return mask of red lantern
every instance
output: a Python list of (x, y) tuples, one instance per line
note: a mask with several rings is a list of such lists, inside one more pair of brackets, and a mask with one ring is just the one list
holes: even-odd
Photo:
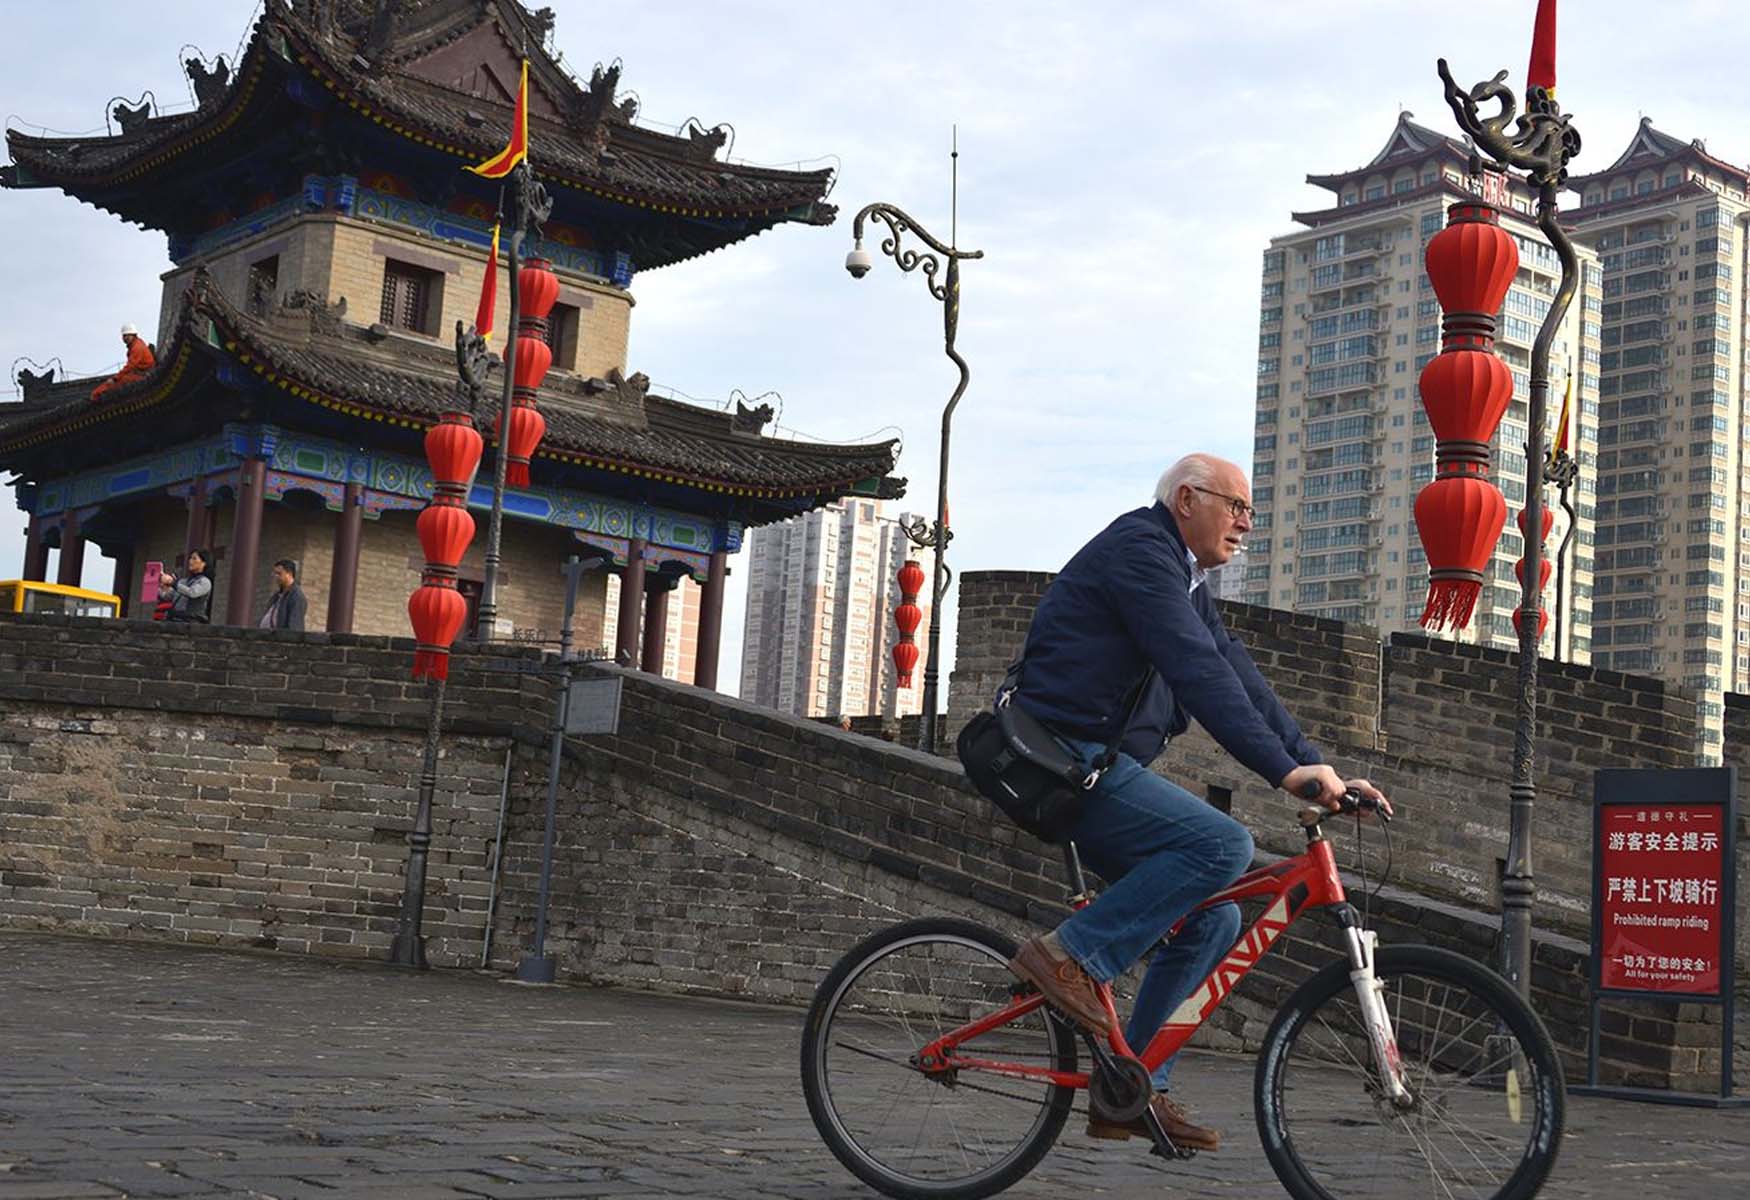
[(560, 283), (551, 268), (551, 262), (541, 257), (530, 257), (521, 264), (518, 275), (519, 316), (544, 322), (557, 300)]
[(1496, 486), (1475, 475), (1446, 474), (1435, 479), (1419, 493), (1413, 506), (1416, 523), (1430, 567), (1430, 589), (1421, 622), (1424, 627), (1461, 629), (1468, 624), (1484, 578), (1485, 569), (1505, 524), (1506, 501)]
[(475, 521), (466, 508), (466, 497), (481, 458), (483, 442), (468, 413), (446, 411), (426, 435), (425, 448), (434, 479), (434, 499), (418, 516), (416, 529), (427, 560), (421, 583), (410, 598), (408, 609), (417, 642), (413, 678), (447, 679), (450, 647), (466, 618), (467, 602), (456, 589), (457, 569), (475, 532)]
[(425, 439), (425, 450), (436, 481), (470, 483), (483, 453), (483, 440), (467, 415), (457, 412), (448, 412), (441, 415), (438, 423), (429, 430)]
[(546, 420), (533, 405), (518, 403), (512, 407), (507, 455), (509, 460), (506, 473), (507, 486), (526, 487), (530, 484), (529, 462), (544, 433)]
[(914, 635), (921, 622), (921, 610), (917, 604), (906, 602), (896, 607), (894, 615), (896, 625), (902, 634)]
[(1432, 358), (1419, 376), (1419, 391), (1436, 439), (1487, 444), (1511, 401), (1513, 382), (1509, 367), (1498, 357), (1481, 349), (1450, 349)]
[[(1540, 560), (1540, 576), (1537, 591), (1540, 595), (1548, 583), (1554, 567), (1547, 557)], [(1525, 570), (1525, 558), (1520, 558), (1515, 565), (1515, 573), (1523, 590)]]
[[(1549, 619), (1548, 610), (1540, 607), (1538, 611), (1538, 619), (1536, 639), (1540, 642), (1547, 627)], [(1513, 613), (1513, 620), (1516, 631), (1522, 635), (1524, 631), (1524, 618), (1525, 610), (1521, 608), (1516, 608)]]
[(428, 563), (439, 564), (453, 568), (458, 565), (473, 537), (476, 529), (474, 518), (460, 505), (447, 502), (435, 502), (420, 513), (415, 526)]
[(901, 641), (893, 647), (892, 656), (899, 675), (897, 687), (908, 688), (913, 685), (913, 672), (920, 655), (919, 646), (913, 641)]
[(1485, 315), (1492, 320), (1501, 307), (1518, 267), (1518, 250), (1513, 238), (1499, 226), (1498, 211), (1492, 206), (1475, 200), (1453, 204), (1449, 209), (1449, 224), (1431, 239), (1425, 253), (1425, 268), (1444, 312)]
[(528, 398), (532, 402), (534, 393), (539, 387), (551, 366), (552, 352), (548, 343), (541, 338), (524, 336), (518, 338), (514, 374), (515, 389), (528, 393)]
[(897, 581), (903, 595), (914, 599), (922, 590), (926, 580), (925, 573), (917, 561), (908, 559), (897, 574)]
[(914, 636), (921, 622), (922, 614), (916, 602), (925, 580), (925, 575), (920, 565), (914, 560), (907, 560), (897, 574), (897, 582), (901, 592), (902, 602), (896, 607), (894, 617), (900, 636), (891, 653), (898, 673), (897, 687), (910, 688), (913, 682), (913, 671), (920, 655)]
[(426, 676), (439, 680), (447, 679), (450, 646), (459, 632), (466, 617), (467, 602), (456, 589), (454, 581), (429, 573), (410, 598), (408, 606), (409, 616), (418, 642), (413, 673), (415, 678)]
[[(1540, 546), (1547, 539), (1552, 529), (1554, 520), (1553, 513), (1550, 507), (1544, 505), (1541, 509), (1541, 534), (1538, 539)], [(1515, 520), (1523, 536), (1527, 534), (1527, 520), (1528, 510), (1522, 508)]]

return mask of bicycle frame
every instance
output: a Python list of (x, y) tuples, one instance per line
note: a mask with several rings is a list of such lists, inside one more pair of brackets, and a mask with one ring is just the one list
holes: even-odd
[[(1247, 872), (1227, 888), (1198, 906), (1198, 910), (1229, 902), (1265, 897), (1269, 901), (1260, 917), (1244, 932), (1196, 990), (1171, 1014), (1139, 1055), (1128, 1045), (1116, 1012), (1110, 985), (1101, 985), (1101, 997), (1114, 1027), (1108, 1037), (1109, 1048), (1120, 1057), (1136, 1057), (1151, 1072), (1178, 1051), (1295, 920), (1310, 908), (1336, 906), (1347, 939), (1351, 970), (1367, 1021), (1369, 1035), (1388, 1095), (1401, 1106), (1410, 1100), (1402, 1078), (1395, 1039), (1373, 976), (1374, 933), (1362, 930), (1348, 905), (1331, 846), (1314, 825), (1308, 829), (1308, 847), (1304, 854)], [(919, 1050), (916, 1064), (926, 1073), (953, 1070), (970, 1070), (1079, 1088), (1088, 1087), (1090, 1072), (1061, 1072), (1042, 1067), (971, 1057), (958, 1052), (961, 1045), (1030, 1013), (1045, 1003), (1036, 991), (938, 1038)], [(1092, 901), (1071, 846), (1065, 849), (1076, 891), (1070, 903), (1078, 911)]]

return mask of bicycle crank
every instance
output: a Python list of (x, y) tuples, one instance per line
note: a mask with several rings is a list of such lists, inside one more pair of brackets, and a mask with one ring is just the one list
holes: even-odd
[(1095, 1116), (1114, 1124), (1126, 1124), (1141, 1116), (1148, 1108), (1153, 1089), (1148, 1069), (1139, 1059), (1105, 1054), (1098, 1060), (1089, 1080), (1089, 1104)]

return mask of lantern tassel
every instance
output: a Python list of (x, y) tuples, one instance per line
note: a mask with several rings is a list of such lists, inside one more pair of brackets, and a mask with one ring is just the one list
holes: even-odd
[(512, 487), (526, 488), (530, 485), (529, 463), (512, 460), (507, 464), (506, 473), (506, 485)]
[(412, 677), (416, 679), (447, 680), (448, 676), (449, 653), (446, 649), (416, 650)]
[(1436, 629), (1447, 628), (1457, 631), (1468, 626), (1481, 590), (1481, 583), (1459, 579), (1439, 579), (1431, 582), (1425, 608), (1419, 623), (1425, 628)]

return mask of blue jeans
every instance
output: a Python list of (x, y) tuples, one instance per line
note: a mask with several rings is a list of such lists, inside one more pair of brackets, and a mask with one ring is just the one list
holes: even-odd
[[(1086, 798), (1072, 835), (1083, 861), (1109, 883), (1107, 890), (1056, 930), (1065, 949), (1093, 978), (1110, 983), (1136, 962), (1195, 906), (1230, 884), (1251, 865), (1253, 841), (1245, 826), (1122, 753)], [(1174, 1009), (1186, 999), (1234, 944), (1241, 924), (1238, 906), (1229, 902), (1192, 914), (1175, 936), (1157, 948), (1138, 991), (1125, 1037), (1139, 1054)], [(1064, 745), (1085, 764), (1103, 754), (1101, 743), (1062, 739)], [(1171, 1057), (1152, 1074), (1156, 1087), (1165, 1089), (1173, 1062)]]

